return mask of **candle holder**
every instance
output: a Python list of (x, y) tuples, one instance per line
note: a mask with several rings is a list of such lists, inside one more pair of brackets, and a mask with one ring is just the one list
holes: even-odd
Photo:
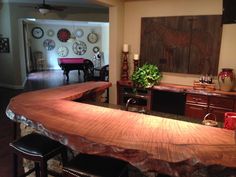
[(139, 60), (133, 59), (134, 67), (134, 71), (136, 71), (138, 69), (139, 65)]
[(129, 70), (128, 63), (128, 53), (130, 52), (124, 52), (123, 50), (122, 55), (123, 60), (122, 67), (121, 80), (128, 80), (129, 79), (128, 68)]

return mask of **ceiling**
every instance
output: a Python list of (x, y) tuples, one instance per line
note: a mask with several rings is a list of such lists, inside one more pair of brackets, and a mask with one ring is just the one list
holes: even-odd
[[(95, 4), (93, 0), (45, 0), (46, 5), (47, 4), (54, 5), (60, 5), (70, 7), (80, 7), (97, 8), (106, 8), (106, 7), (96, 4)], [(23, 5), (33, 5), (42, 4), (43, 2), (43, 0), (3, 0), (4, 3), (4, 1), (6, 2), (18, 4)]]
[[(87, 12), (92, 12), (96, 11), (97, 13), (101, 12), (102, 13), (108, 13), (108, 7), (102, 6), (94, 3), (94, 0), (45, 0), (45, 3), (54, 6), (52, 5), (61, 6), (65, 6), (67, 11), (71, 13), (76, 12), (78, 12), (78, 8), (81, 13), (84, 9)], [(39, 19), (31, 21), (31, 19), (26, 19), (27, 23), (47, 24), (50, 24), (59, 25), (63, 23), (63, 25), (79, 25), (77, 24), (78, 22), (80, 26), (83, 25), (89, 26), (98, 25), (106, 25), (106, 23), (100, 23), (102, 24), (96, 23), (96, 24), (85, 22), (84, 21), (84, 25), (82, 22), (69, 21), (57, 20)], [(43, 0), (1, 0), (4, 2), (8, 2), (12, 4), (16, 4), (16, 5), (24, 7), (35, 7), (43, 3)]]

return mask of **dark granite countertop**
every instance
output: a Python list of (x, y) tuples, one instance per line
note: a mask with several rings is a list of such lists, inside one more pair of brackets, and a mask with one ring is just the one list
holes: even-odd
[[(161, 112), (153, 111), (146, 111), (144, 108), (140, 107), (130, 106), (128, 109), (128, 111), (141, 113), (142, 114), (154, 115), (155, 116), (167, 118), (172, 119), (189, 122), (193, 123), (202, 124), (202, 122), (204, 118), (200, 119), (188, 117), (187, 116), (174, 114)], [(89, 104), (105, 107), (110, 108), (117, 109), (126, 110), (125, 106), (123, 105), (117, 105), (108, 103), (104, 103), (93, 101), (84, 100), (83, 102)], [(218, 122), (218, 126), (216, 127), (222, 128), (223, 126), (223, 122)]]

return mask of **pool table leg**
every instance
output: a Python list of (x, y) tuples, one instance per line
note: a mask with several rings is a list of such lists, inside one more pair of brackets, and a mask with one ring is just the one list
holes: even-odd
[(69, 70), (64, 70), (64, 73), (62, 74), (66, 75), (66, 80), (68, 83), (69, 79)]
[(87, 73), (86, 69), (83, 70), (84, 74), (84, 82), (86, 82), (88, 78), (87, 77)]

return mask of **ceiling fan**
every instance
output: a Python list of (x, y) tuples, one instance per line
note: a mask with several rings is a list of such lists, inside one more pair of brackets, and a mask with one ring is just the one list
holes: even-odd
[(52, 5), (54, 6), (45, 3), (45, 0), (43, 0), (43, 3), (36, 6), (35, 9), (39, 11), (39, 13), (40, 13), (44, 15), (52, 11), (62, 11), (67, 7), (61, 6), (56, 6)]

